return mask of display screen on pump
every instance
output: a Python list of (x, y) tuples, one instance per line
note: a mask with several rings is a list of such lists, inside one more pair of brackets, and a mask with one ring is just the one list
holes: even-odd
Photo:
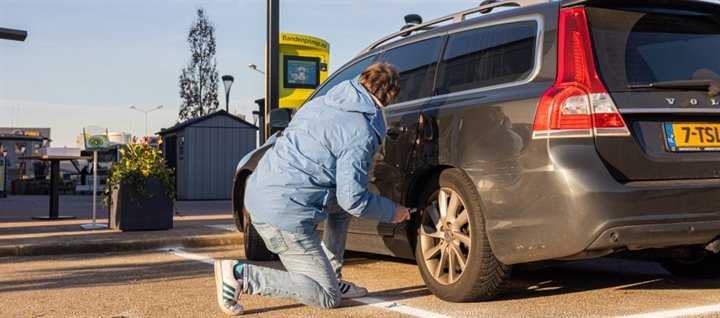
[(306, 88), (315, 89), (319, 84), (319, 58), (295, 56), (284, 56), (284, 66), (285, 74), (283, 83), (285, 88)]

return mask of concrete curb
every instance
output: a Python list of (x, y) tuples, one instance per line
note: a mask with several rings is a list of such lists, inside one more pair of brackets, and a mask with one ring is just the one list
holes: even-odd
[(123, 251), (156, 249), (161, 248), (186, 247), (187, 248), (238, 245), (243, 243), (242, 235), (234, 234), (222, 234), (220, 235), (207, 235), (184, 237), (162, 238), (156, 238), (137, 240), (120, 240), (100, 242), (78, 242), (32, 245), (0, 246), (0, 257), (15, 256), (29, 256), (92, 253), (99, 253)]

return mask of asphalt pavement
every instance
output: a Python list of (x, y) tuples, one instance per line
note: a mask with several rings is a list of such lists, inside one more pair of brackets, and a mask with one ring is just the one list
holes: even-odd
[[(77, 216), (75, 220), (51, 221), (32, 220), (30, 216), (46, 214), (48, 197), (44, 196), (13, 196), (0, 200), (0, 274), (0, 317), (224, 317), (216, 305), (212, 262), (216, 259), (244, 259), (241, 234), (233, 229), (229, 201), (207, 201), (179, 202), (173, 230), (125, 232), (111, 230), (82, 230), (79, 226), (90, 222), (92, 202), (90, 196), (61, 196), (60, 213)], [(596, 317), (720, 317), (720, 279), (694, 280), (671, 276), (655, 262), (608, 257), (589, 261), (563, 263), (536, 270), (516, 270), (495, 300), (475, 303), (450, 303), (436, 299), (425, 286), (414, 262), (383, 256), (348, 252), (343, 277), (369, 289), (368, 297), (344, 301), (340, 309), (324, 310), (305, 306), (289, 301), (260, 296), (243, 296), (241, 300), (249, 316), (266, 317)], [(255, 262), (259, 265), (282, 268), (280, 262)], [(99, 223), (106, 222), (107, 212), (101, 210)]]
[[(414, 263), (393, 258), (359, 253), (348, 253), (344, 274), (345, 278), (370, 289), (370, 296), (354, 300), (343, 300), (341, 308), (330, 310), (312, 308), (289, 301), (260, 296), (242, 296), (241, 301), (246, 309), (246, 315), (253, 317), (553, 317), (625, 317), (650, 313), (649, 317), (690, 317), (689, 313), (702, 309), (697, 317), (720, 317), (720, 304), (720, 280), (690, 280), (671, 276), (654, 262), (609, 258), (559, 264), (544, 269), (516, 271), (495, 300), (475, 303), (449, 303), (436, 299), (425, 287)], [(13, 257), (0, 258), (0, 317), (224, 317), (216, 305), (212, 261), (225, 258), (244, 259), (242, 248), (238, 245), (211, 248), (167, 249), (117, 253)], [(259, 265), (282, 268), (280, 262), (254, 262)]]

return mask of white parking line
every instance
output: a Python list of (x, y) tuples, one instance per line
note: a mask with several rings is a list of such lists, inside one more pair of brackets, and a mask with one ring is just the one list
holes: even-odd
[[(371, 297), (354, 298), (351, 300), (386, 310), (394, 311), (408, 315), (425, 318), (450, 318), (450, 316), (440, 314), (415, 308), (379, 298)], [(209, 264), (214, 264), (215, 259), (209, 258), (202, 255), (187, 252), (181, 249), (164, 249), (162, 250), (181, 257)]]
[(364, 297), (352, 299), (352, 301), (356, 301), (375, 307), (387, 310), (390, 310), (413, 316), (426, 318), (449, 318), (449, 316), (444, 315), (415, 308), (396, 303), (397, 302), (390, 302), (383, 299), (371, 297)]
[(236, 226), (233, 224), (219, 224), (215, 225), (205, 225), (208, 227), (223, 230), (236, 232), (238, 231)]
[(662, 311), (642, 314), (626, 316), (619, 316), (615, 318), (661, 318), (684, 317), (692, 316), (715, 313), (720, 313), (720, 305), (709, 305), (707, 306), (693, 307), (674, 310)]
[(186, 252), (181, 249), (172, 249), (167, 251), (175, 255), (186, 258), (194, 260), (212, 265), (214, 265), (214, 259), (210, 258), (200, 255)]

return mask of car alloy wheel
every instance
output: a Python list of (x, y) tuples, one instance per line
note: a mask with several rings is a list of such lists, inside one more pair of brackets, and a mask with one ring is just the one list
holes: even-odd
[(428, 209), (427, 211), (433, 210), (423, 220), (420, 230), (420, 246), (424, 262), (434, 280), (443, 285), (453, 284), (461, 278), (466, 269), (472, 246), (470, 221), (468, 217), (469, 213), (462, 199), (458, 193), (449, 188), (444, 187), (438, 190), (436, 209)]
[(415, 242), (415, 255), (421, 276), (431, 292), (440, 299), (455, 302), (478, 301), (492, 299), (497, 293), (502, 283), (511, 275), (511, 266), (503, 264), (496, 258), (489, 243), (486, 231), (482, 204), (474, 184), (462, 170), (452, 168), (441, 171), (437, 179), (428, 181), (425, 189), (420, 197), (420, 202), (436, 204), (436, 209), (424, 209), (416, 219), (413, 228), (417, 238)]

